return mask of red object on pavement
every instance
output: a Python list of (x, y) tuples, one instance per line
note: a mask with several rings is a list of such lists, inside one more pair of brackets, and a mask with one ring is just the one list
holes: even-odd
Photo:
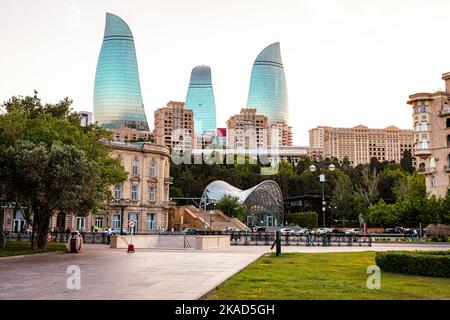
[(134, 253), (135, 252), (134, 247), (134, 245), (133, 244), (129, 244), (128, 246), (127, 253)]

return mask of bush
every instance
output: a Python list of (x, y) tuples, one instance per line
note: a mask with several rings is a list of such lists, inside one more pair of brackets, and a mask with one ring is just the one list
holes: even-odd
[(292, 213), (288, 216), (288, 220), (290, 224), (298, 225), (305, 228), (317, 228), (318, 222), (318, 215), (316, 212), (310, 211), (308, 212)]
[(383, 271), (397, 273), (437, 277), (450, 277), (450, 250), (448, 251), (412, 251), (414, 252), (399, 251), (377, 252), (375, 259), (376, 263)]

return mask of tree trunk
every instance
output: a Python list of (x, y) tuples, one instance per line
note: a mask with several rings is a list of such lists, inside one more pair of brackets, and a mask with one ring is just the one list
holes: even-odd
[(46, 209), (38, 209), (40, 210), (35, 210), (35, 214), (37, 212), (39, 213), (39, 217), (35, 217), (37, 220), (37, 235), (36, 240), (38, 250), (39, 249), (46, 249), (47, 245), (47, 240), (49, 229), (50, 215), (50, 211)]

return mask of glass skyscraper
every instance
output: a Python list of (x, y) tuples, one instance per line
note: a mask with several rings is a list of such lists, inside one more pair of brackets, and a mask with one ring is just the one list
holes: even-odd
[(276, 42), (263, 49), (257, 57), (253, 65), (247, 103), (247, 108), (256, 108), (258, 113), (268, 117), (269, 123), (280, 122), (288, 123), (288, 101), (286, 80), (280, 52), (280, 43)]
[(186, 100), (185, 108), (193, 110), (194, 116), (194, 127), (196, 135), (206, 134), (204, 133), (215, 135), (216, 133), (216, 109), (211, 77), (211, 68), (208, 66), (201, 65), (203, 66), (197, 66), (192, 69)]
[(121, 18), (107, 12), (104, 36), (102, 45), (98, 60), (95, 79), (93, 104), (94, 116), (95, 121), (101, 126), (111, 129), (119, 129), (125, 127), (134, 128), (140, 130), (149, 130), (142, 99), (136, 54), (133, 36), (129, 27)]

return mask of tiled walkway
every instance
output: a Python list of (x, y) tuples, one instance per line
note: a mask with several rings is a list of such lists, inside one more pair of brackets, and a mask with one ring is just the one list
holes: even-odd
[[(190, 250), (138, 250), (133, 254), (127, 254), (125, 250), (110, 249), (103, 245), (86, 245), (84, 252), (77, 254), (59, 253), (40, 255), (34, 255), (12, 258), (0, 258), (0, 299), (171, 299), (197, 299), (265, 253), (270, 251), (270, 247), (232, 247), (228, 249), (200, 251)], [(372, 247), (333, 247), (329, 248), (317, 247), (283, 247), (283, 252), (317, 252), (387, 250), (414, 250), (418, 249), (449, 250), (450, 246), (434, 245), (380, 245), (376, 244)], [(66, 283), (69, 276), (66, 269), (71, 265), (79, 266), (81, 273), (81, 289), (68, 290)]]

